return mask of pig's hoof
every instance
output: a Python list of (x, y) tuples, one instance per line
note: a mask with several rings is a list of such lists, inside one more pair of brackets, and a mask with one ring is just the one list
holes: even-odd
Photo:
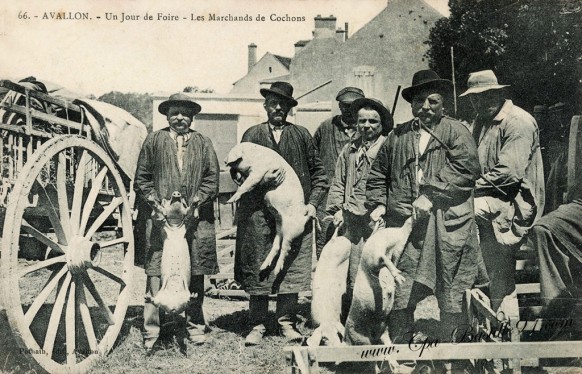
[(266, 270), (269, 266), (271, 264), (265, 263), (263, 263), (260, 268), (260, 272), (262, 272)]
[(283, 269), (283, 265), (281, 264), (276, 264), (278, 265), (274, 268), (273, 273), (274, 271), (274, 275), (278, 275), (282, 270)]
[(398, 274), (394, 276), (395, 281), (397, 284), (401, 284), (405, 282), (406, 279), (400, 274)]

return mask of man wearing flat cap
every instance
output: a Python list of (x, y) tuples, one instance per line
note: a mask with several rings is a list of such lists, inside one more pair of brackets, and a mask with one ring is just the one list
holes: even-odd
[[(152, 213), (148, 220), (149, 234), (147, 238), (145, 271), (147, 276), (147, 285), (146, 294), (153, 298), (160, 288), (160, 270), (163, 243), (161, 234), (165, 219), (161, 203), (162, 199), (170, 199), (175, 190), (181, 193), (189, 208), (189, 215), (186, 219), (186, 238), (190, 251), (191, 269), (190, 292), (198, 294), (186, 310), (186, 324), (189, 340), (195, 344), (201, 344), (205, 342), (206, 325), (202, 307), (204, 295), (204, 275), (216, 274), (218, 270), (215, 236), (213, 201), (217, 197), (219, 186), (219, 166), (215, 151), (209, 138), (190, 128), (194, 117), (202, 108), (183, 92), (172, 95), (158, 106), (158, 111), (166, 116), (169, 126), (149, 134), (144, 142), (138, 162), (135, 179), (135, 189), (142, 199), (148, 203)], [(152, 351), (160, 333), (160, 321), (159, 308), (147, 301), (144, 306), (144, 344), (147, 350)]]
[[(349, 260), (347, 290), (342, 313), (343, 320), (347, 317), (352, 298), (354, 284), (364, 243), (372, 233), (369, 214), (365, 206), (366, 196), (366, 181), (371, 167), (382, 144), (393, 127), (393, 120), (390, 112), (381, 101), (371, 98), (358, 98), (351, 105), (352, 115), (356, 120), (356, 125), (359, 135), (344, 147), (339, 155), (327, 198), (326, 213), (334, 216), (334, 225), (340, 228), (339, 235), (348, 238), (352, 244)], [(332, 251), (336, 249), (328, 246), (323, 249)]]
[(403, 98), (411, 104), (414, 119), (399, 125), (390, 133), (378, 153), (368, 177), (366, 195), (372, 221), (385, 221), (387, 227), (400, 227), (409, 217), (413, 218), (413, 229), (397, 266), (406, 280), (396, 286), (394, 305), (389, 318), (389, 332), (394, 343), (407, 343), (412, 337), (415, 305), (431, 293), (435, 294), (440, 309), (441, 323), (441, 336), (437, 337), (441, 342), (450, 340), (454, 329), (462, 318), (462, 310), (464, 290), (473, 286), (477, 275), (477, 269), (480, 256), (473, 210), (473, 188), (479, 173), (479, 163), (475, 144), (468, 129), (459, 121), (447, 116), (443, 112), (444, 101), (451, 95), (452, 81), (441, 79), (433, 70), (423, 70), (414, 74), (411, 86), (402, 91)]
[(498, 316), (518, 320), (519, 314), (515, 285), (515, 253), (525, 234), (536, 218), (542, 214), (544, 206), (544, 181), (538, 129), (535, 119), (528, 113), (505, 98), (503, 88), (508, 85), (500, 85), (493, 71), (487, 70), (471, 73), (468, 79), (468, 90), (459, 96), (468, 96), (477, 115), (474, 122), (473, 135), (478, 147), (481, 177), (476, 181), (475, 194), (475, 215), (479, 227), (480, 243), (485, 264), (490, 280), (489, 290), (492, 309), (498, 312)]
[[(336, 98), (339, 108), (341, 114), (333, 116), (322, 122), (314, 134), (313, 138), (315, 146), (322, 161), (329, 181), (333, 179), (336, 166), (336, 162), (340, 153), (346, 144), (358, 137), (358, 132), (356, 128), (356, 119), (352, 113), (351, 105), (356, 99), (363, 98), (364, 94), (362, 90), (358, 88), (349, 86), (341, 89), (337, 94)], [(330, 221), (324, 221), (325, 215), (325, 204), (322, 204), (317, 211), (317, 217), (321, 225), (322, 231), (317, 238), (317, 250), (318, 258), (323, 247), (330, 238), (333, 232), (333, 228), (330, 224)]]
[[(264, 272), (260, 272), (260, 266), (271, 249), (275, 233), (275, 219), (264, 203), (265, 188), (258, 188), (241, 196), (237, 213), (237, 235), (235, 261), (235, 278), (250, 295), (249, 308), (249, 317), (252, 328), (245, 341), (247, 345), (259, 345), (267, 329), (268, 298), (270, 294), (277, 294), (276, 317), (280, 334), (292, 341), (302, 340), (302, 336), (296, 328), (296, 310), (298, 303), (298, 292), (309, 291), (311, 282), (312, 234), (312, 222), (308, 221), (303, 235), (294, 241), (283, 269), (276, 277), (268, 269)], [(261, 89), (260, 93), (265, 98), (264, 107), (268, 118), (266, 122), (253, 126), (244, 133), (241, 142), (250, 142), (273, 149), (287, 161), (299, 178), (303, 191), (307, 208), (305, 214), (311, 217), (316, 216), (316, 207), (320, 204), (328, 186), (325, 171), (313, 144), (313, 140), (307, 129), (285, 121), (292, 107), (297, 106), (297, 101), (292, 97), (293, 91), (292, 85), (286, 82), (274, 82), (270, 87)]]

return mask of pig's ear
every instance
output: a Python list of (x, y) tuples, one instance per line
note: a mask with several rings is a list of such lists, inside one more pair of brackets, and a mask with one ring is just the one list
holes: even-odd
[(169, 203), (169, 200), (163, 199), (162, 198), (161, 205), (164, 208), (168, 207)]

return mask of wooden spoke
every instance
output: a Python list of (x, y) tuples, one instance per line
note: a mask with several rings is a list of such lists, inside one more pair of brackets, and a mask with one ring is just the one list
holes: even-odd
[(81, 220), (79, 231), (79, 233), (83, 233), (86, 227), (89, 218), (94, 206), (97, 197), (102, 185), (103, 181), (106, 176), (109, 169), (105, 165), (99, 172), (95, 178), (93, 179), (91, 189), (85, 203)]
[(76, 331), (75, 327), (75, 323), (76, 315), (75, 317), (76, 297), (76, 283), (74, 280), (70, 285), (70, 287), (67, 302), (65, 318), (66, 345), (67, 361), (67, 365), (71, 366), (76, 363), (76, 352), (75, 354), (76, 346), (75, 335)]
[(66, 187), (66, 156), (64, 152), (60, 152), (58, 155), (58, 160), (56, 182), (58, 203), (61, 223), (64, 230), (66, 236), (69, 237), (70, 235), (70, 221), (68, 203), (68, 199)]
[(129, 240), (125, 237), (120, 237), (122, 238), (119, 238), (107, 241), (99, 242), (98, 243), (101, 249), (103, 249), (112, 246), (122, 243), (127, 243), (128, 241)]
[(74, 190), (72, 207), (71, 212), (71, 220), (73, 235), (82, 232), (78, 230), (80, 222), (81, 207), (84, 187), (85, 179), (85, 173), (89, 155), (88, 151), (83, 150), (75, 175), (75, 183)]
[(91, 318), (89, 309), (87, 303), (84, 289), (82, 286), (83, 282), (79, 282), (78, 286), (76, 289), (77, 295), (76, 299), (79, 307), (79, 311), (89, 345), (91, 351), (95, 352), (98, 348), (97, 340), (95, 334)]
[(56, 336), (64, 304), (67, 291), (71, 282), (71, 274), (67, 272), (67, 274), (55, 301), (48, 325), (43, 346), (43, 348), (51, 357), (54, 346)]
[(59, 280), (67, 273), (67, 267), (63, 266), (59, 272), (53, 277), (37, 296), (29, 308), (24, 316), (24, 322), (26, 326), (30, 326), (34, 318), (38, 312), (40, 308), (57, 285)]
[(97, 272), (118, 283), (123, 287), (127, 286), (126, 285), (124, 280), (112, 273), (105, 269), (101, 267), (93, 267), (92, 269)]
[(66, 262), (66, 260), (65, 255), (59, 255), (61, 256), (54, 257), (46, 260), (40, 261), (33, 265), (27, 266), (22, 268), (19, 273), (19, 277), (21, 278), (30, 273), (47, 267), (54, 264), (62, 262)]
[(43, 186), (42, 190), (44, 193), (44, 200), (48, 202), (48, 205), (50, 205), (50, 209), (47, 211), (49, 219), (51, 223), (57, 237), (58, 242), (64, 246), (68, 244), (67, 238), (59, 217), (57, 208), (54, 205), (45, 188)]
[(64, 254), (64, 251), (60, 245), (52, 240), (32, 226), (24, 219), (22, 219), (22, 229), (31, 235), (39, 241), (49, 247), (55, 252), (59, 254)]
[[(134, 245), (130, 206), (127, 194), (129, 187), (125, 182), (117, 164), (104, 149), (91, 140), (75, 134), (62, 134), (37, 144), (37, 150), (29, 154), (25, 165), (16, 176), (4, 214), (6, 218), (2, 228), (2, 253), (0, 257), (0, 288), (5, 296), (2, 302), (8, 325), (18, 338), (15, 343), (22, 349), (42, 349), (47, 353), (30, 356), (44, 372), (88, 372), (101, 356), (111, 350), (120, 332), (129, 303), (133, 271)], [(101, 254), (103, 267), (90, 271), (81, 269), (75, 274), (70, 272), (68, 261), (79, 262), (80, 258), (68, 257), (74, 239), (81, 246), (91, 244), (104, 249)], [(20, 247), (28, 241), (40, 249), (41, 260), (24, 263), (19, 257)], [(111, 235), (98, 240), (91, 239), (111, 224), (122, 228), (121, 238)], [(31, 208), (31, 196), (38, 196), (39, 204)], [(87, 354), (78, 352), (80, 346), (90, 349)], [(11, 145), (18, 145), (17, 137), (13, 137)], [(31, 292), (32, 279), (36, 285)], [(42, 257), (46, 248), (47, 255)]]
[(98, 217), (92, 225), (87, 232), (85, 236), (86, 238), (90, 239), (92, 236), (99, 228), (112, 213), (121, 205), (123, 201), (121, 197), (116, 197), (111, 200), (111, 202)]
[(107, 320), (110, 325), (113, 325), (115, 322), (114, 317), (112, 313), (98, 292), (95, 286), (90, 278), (87, 274), (82, 274), (83, 280), (82, 278), (83, 283), (92, 296), (99, 306)]

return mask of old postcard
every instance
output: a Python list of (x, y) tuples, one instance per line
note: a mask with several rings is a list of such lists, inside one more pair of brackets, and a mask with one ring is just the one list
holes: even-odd
[(581, 353), (579, 309), (582, 232), (580, 225), (580, 84), (580, 1), (473, 2), (438, 0), (204, 0), (2, 1), (0, 16), (0, 218), (3, 227), (0, 261), (0, 371), (10, 373), (49, 372), (179, 372), (212, 373), (349, 372), (491, 372), (541, 368), (553, 373), (579, 371)]

